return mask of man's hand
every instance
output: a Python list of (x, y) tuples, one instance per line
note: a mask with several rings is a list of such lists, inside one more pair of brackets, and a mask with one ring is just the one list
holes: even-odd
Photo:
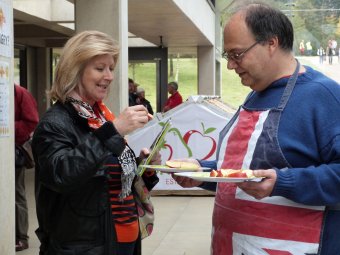
[[(203, 182), (195, 180), (194, 180), (191, 178), (179, 176), (177, 176), (172, 173), (171, 175), (172, 177), (177, 183), (179, 185), (182, 187), (187, 188), (196, 187), (202, 184)], [(199, 166), (200, 166), (199, 162), (195, 159), (190, 158), (186, 158), (184, 159), (176, 159), (172, 161), (176, 161), (187, 162), (193, 163)]]
[(277, 177), (276, 171), (273, 169), (270, 169), (266, 170), (254, 170), (253, 173), (256, 177), (264, 177), (263, 181), (257, 182), (250, 181), (238, 183), (236, 185), (246, 193), (251, 196), (252, 196), (257, 199), (261, 199), (270, 196), (273, 190)]

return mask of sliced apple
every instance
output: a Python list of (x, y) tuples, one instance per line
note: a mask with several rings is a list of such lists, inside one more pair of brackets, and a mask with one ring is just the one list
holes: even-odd
[(217, 177), (218, 172), (216, 170), (212, 170), (210, 173), (210, 177)]
[(218, 171), (218, 175), (216, 176), (221, 177), (229, 177), (230, 174), (233, 174), (239, 172), (239, 170), (229, 169), (218, 169), (220, 170), (216, 170)]
[(236, 171), (238, 172), (234, 172), (227, 175), (229, 176), (226, 177), (230, 177), (233, 178), (231, 177), (242, 178), (247, 178), (247, 176), (246, 172), (240, 171)]
[(216, 170), (217, 174), (216, 176), (218, 177), (222, 177), (239, 178), (250, 178), (254, 177), (253, 172), (252, 170), (244, 170), (226, 169), (218, 169), (220, 170)]
[(241, 170), (247, 174), (247, 178), (254, 178), (255, 177), (253, 173), (253, 170)]

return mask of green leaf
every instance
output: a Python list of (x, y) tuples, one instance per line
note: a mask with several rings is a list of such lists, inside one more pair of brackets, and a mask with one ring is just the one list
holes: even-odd
[(212, 128), (207, 128), (209, 129), (205, 130), (204, 134), (207, 134), (212, 132), (216, 130), (216, 128), (210, 127)]

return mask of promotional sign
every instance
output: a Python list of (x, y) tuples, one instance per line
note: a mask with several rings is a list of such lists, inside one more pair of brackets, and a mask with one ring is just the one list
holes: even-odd
[(9, 115), (10, 107), (10, 94), (9, 90), (13, 89), (13, 85), (10, 81), (11, 75), (13, 51), (13, 14), (12, 16), (13, 11), (11, 5), (2, 1), (0, 4), (0, 138), (5, 137), (9, 137), (10, 125), (10, 119)]
[[(162, 165), (167, 160), (173, 159), (190, 158), (205, 160), (215, 160), (219, 133), (231, 118), (232, 114), (210, 104), (203, 100), (189, 100), (163, 115), (157, 115), (159, 116), (147, 124), (144, 128), (140, 129), (128, 137), (128, 143), (137, 155), (143, 147), (148, 148), (162, 128), (163, 123), (171, 118), (171, 127), (165, 137), (164, 142), (161, 147), (160, 151), (162, 158)], [(175, 190), (182, 189), (168, 173), (157, 173), (161, 180), (154, 189), (163, 190)]]

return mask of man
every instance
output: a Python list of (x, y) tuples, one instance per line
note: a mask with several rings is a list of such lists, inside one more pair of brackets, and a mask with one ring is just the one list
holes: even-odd
[(137, 98), (136, 92), (137, 88), (138, 85), (135, 83), (133, 79), (129, 78), (128, 80), (129, 86), (129, 106), (133, 106), (137, 104), (136, 102)]
[(152, 107), (150, 103), (145, 97), (145, 90), (143, 88), (139, 87), (138, 86), (136, 94), (137, 96), (137, 101), (136, 99), (137, 104), (139, 104), (144, 105), (147, 109), (149, 113), (149, 114), (153, 115), (154, 113)]
[[(15, 144), (19, 146), (25, 143), (29, 139), (39, 120), (36, 101), (30, 93), (24, 88), (18, 85), (14, 85), (15, 93)], [(25, 188), (25, 167), (24, 163), (18, 163), (23, 160), (18, 160), (19, 155), (16, 151), (15, 183), (15, 187), (16, 231), (16, 251), (21, 251), (28, 248), (28, 212)]]
[[(234, 70), (239, 76), (243, 85), (248, 86), (253, 90), (232, 119), (221, 132), (216, 161), (207, 161), (187, 160), (214, 169), (252, 169), (255, 176), (262, 178), (260, 182), (223, 183), (203, 182), (175, 176), (176, 181), (183, 187), (199, 186), (206, 189), (216, 190), (213, 218), (212, 255), (254, 254), (339, 254), (340, 246), (338, 239), (340, 235), (340, 135), (340, 87), (338, 83), (307, 66), (300, 65), (293, 55), (293, 28), (291, 22), (282, 12), (264, 4), (250, 4), (237, 10), (231, 17), (224, 29), (224, 57), (228, 60), (227, 67)], [(225, 181), (234, 181), (230, 178)]]
[(303, 57), (305, 48), (304, 44), (304, 40), (301, 40), (299, 47), (301, 57), (302, 55)]
[(163, 112), (166, 112), (175, 107), (179, 105), (183, 102), (182, 97), (178, 91), (178, 83), (174, 81), (171, 81), (167, 86), (168, 92), (170, 95), (170, 96), (167, 100), (165, 105), (163, 109)]

